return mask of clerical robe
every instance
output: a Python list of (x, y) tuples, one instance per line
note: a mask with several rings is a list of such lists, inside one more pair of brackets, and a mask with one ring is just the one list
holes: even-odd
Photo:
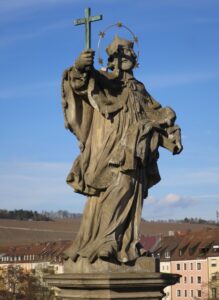
[[(139, 243), (139, 229), (143, 200), (148, 194), (148, 189), (160, 181), (160, 177), (157, 165), (159, 145), (164, 144), (164, 140), (168, 141), (168, 131), (179, 132), (178, 127), (174, 126), (175, 112), (169, 108), (164, 108), (150, 96), (142, 83), (138, 81), (132, 76), (126, 76), (122, 78), (117, 74), (94, 70), (82, 74), (73, 67), (63, 73), (63, 98), (62, 102), (65, 119), (65, 126), (76, 136), (80, 143), (80, 154), (75, 161), (67, 178), (67, 182), (77, 192), (88, 196), (79, 232), (71, 247), (65, 253), (76, 262), (78, 256), (86, 257), (92, 262), (99, 258), (113, 258), (121, 262), (133, 261), (144, 253)], [(174, 147), (166, 147), (175, 152)]]

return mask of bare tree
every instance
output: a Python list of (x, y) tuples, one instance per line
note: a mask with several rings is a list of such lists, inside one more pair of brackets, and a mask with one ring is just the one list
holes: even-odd
[(54, 300), (54, 291), (46, 286), (41, 277), (37, 277), (37, 276), (30, 272), (26, 272), (19, 266), (10, 265), (6, 268), (2, 268), (0, 271), (0, 300)]
[(209, 283), (209, 293), (210, 295), (209, 300), (213, 299), (215, 300), (219, 300), (219, 272), (217, 272), (213, 274), (210, 282)]

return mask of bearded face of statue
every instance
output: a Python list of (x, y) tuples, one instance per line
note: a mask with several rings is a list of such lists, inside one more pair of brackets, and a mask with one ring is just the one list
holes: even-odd
[(132, 47), (127, 46), (119, 45), (117, 51), (110, 55), (108, 59), (108, 68), (112, 70), (119, 70), (128, 72), (133, 70), (132, 69), (135, 67), (136, 63), (137, 57)]
[(135, 66), (136, 62), (136, 54), (135, 54), (133, 49), (129, 47), (124, 47), (122, 46), (118, 48), (118, 68), (123, 71), (128, 71), (132, 70)]

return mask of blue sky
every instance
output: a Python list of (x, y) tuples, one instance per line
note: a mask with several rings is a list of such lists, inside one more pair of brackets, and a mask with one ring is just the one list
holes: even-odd
[[(200, 217), (208, 219), (215, 219), (216, 211), (219, 207), (219, 158), (218, 154), (219, 144), (218, 134), (219, 122), (218, 114), (219, 110), (219, 0), (110, 0), (106, 1), (100, 0), (1, 0), (0, 5), (0, 123), (1, 140), (0, 151), (0, 208), (11, 209), (21, 209), (52, 210), (65, 209), (75, 212), (82, 212), (86, 198), (74, 193), (64, 182), (73, 161), (78, 153), (77, 140), (64, 128), (61, 108), (60, 83), (63, 70), (71, 65), (84, 46), (84, 26), (73, 26), (73, 19), (83, 17), (85, 7), (91, 7), (93, 15), (103, 14), (103, 20), (92, 24), (92, 48), (97, 51), (98, 33), (107, 26), (121, 21), (133, 30), (139, 39), (140, 49), (140, 66), (135, 73), (136, 77), (143, 82), (148, 90), (163, 106), (170, 105), (177, 113), (177, 122), (182, 128), (184, 151), (180, 156), (174, 156), (161, 148), (159, 165), (162, 181), (155, 187), (150, 190), (150, 196), (146, 199), (143, 210), (143, 217), (147, 219), (162, 219), (192, 217)], [(109, 44), (113, 35), (117, 33), (121, 36), (128, 37), (124, 29), (110, 31), (103, 40), (102, 51)]]

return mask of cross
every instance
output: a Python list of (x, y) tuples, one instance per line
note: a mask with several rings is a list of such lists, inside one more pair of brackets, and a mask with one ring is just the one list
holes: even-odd
[(91, 9), (89, 8), (85, 8), (85, 18), (78, 19), (74, 20), (74, 25), (80, 25), (85, 24), (85, 49), (90, 49), (91, 47), (91, 22), (102, 20), (102, 15), (95, 16), (91, 16)]

